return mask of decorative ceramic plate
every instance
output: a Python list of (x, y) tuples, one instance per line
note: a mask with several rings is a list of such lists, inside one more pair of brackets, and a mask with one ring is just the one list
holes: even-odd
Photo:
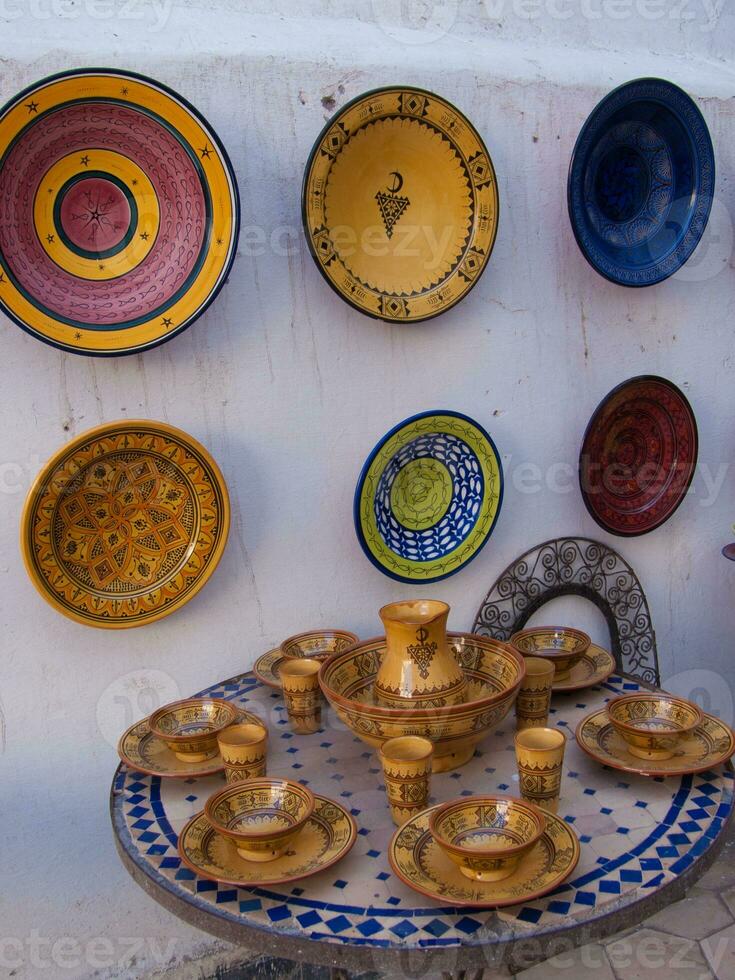
[(588, 511), (598, 524), (611, 533), (622, 536), (642, 535), (660, 526), (672, 515), (685, 497), (695, 472), (698, 454), (698, 435), (695, 417), (686, 397), (672, 382), (656, 376), (639, 376), (626, 381), (611, 391), (598, 406), (587, 427), (580, 452), (579, 469), (581, 492)]
[(212, 456), (191, 436), (163, 422), (127, 419), (99, 426), (82, 434), (59, 450), (39, 473), (26, 499), (21, 522), (21, 549), (29, 576), (43, 597), (63, 614), (86, 625), (110, 628), (134, 627), (151, 622), (179, 609), (201, 589), (215, 569), (226, 545), (230, 520), (229, 498), (224, 479)]
[(262, 655), (258, 658), (253, 668), (253, 672), (259, 681), (274, 689), (281, 690), (282, 686), (278, 670), (284, 659), (279, 646)]
[(671, 276), (688, 260), (702, 236), (708, 220), (714, 192), (715, 170), (713, 149), (706, 123), (692, 99), (673, 83), (658, 78), (642, 78), (627, 83), (612, 91), (597, 105), (582, 128), (573, 151), (568, 180), (568, 208), (573, 231), (583, 255), (599, 273), (615, 283), (630, 286), (648, 286)]
[(491, 158), (477, 131), (454, 106), (429, 91), (405, 87), (389, 87), (368, 92), (351, 101), (328, 122), (313, 147), (306, 166), (302, 194), (303, 227), (314, 261), (331, 287), (351, 305), (367, 315), (390, 321), (414, 322), (436, 316), (459, 302), (480, 278), (492, 250), (497, 232), (498, 190)]
[(591, 644), (588, 650), (571, 670), (569, 676), (561, 680), (554, 680), (552, 687), (553, 693), (562, 693), (575, 691), (597, 685), (605, 681), (615, 671), (615, 660), (613, 655), (595, 644)]
[(40, 340), (76, 353), (111, 355), (138, 352), (164, 342), (190, 325), (211, 303), (226, 279), (237, 249), (239, 202), (234, 173), (221, 142), (199, 113), (180, 96), (153, 80), (119, 70), (87, 69), (55, 75), (23, 91), (0, 111), (0, 306), (16, 323)]
[(503, 881), (479, 882), (468, 879), (437, 844), (429, 830), (429, 816), (441, 803), (409, 819), (394, 835), (388, 852), (392, 869), (406, 885), (418, 892), (449, 905), (497, 908), (529, 902), (555, 889), (572, 873), (579, 859), (580, 847), (576, 834), (564, 820), (550, 813), (544, 813), (547, 819), (546, 828), (540, 840), (521, 861), (517, 870)]
[(240, 887), (272, 885), (298, 880), (324, 870), (343, 858), (354, 845), (357, 835), (357, 828), (353, 817), (338, 802), (315, 794), (315, 809), (296, 839), (292, 848), (275, 860), (260, 864), (248, 861), (239, 856), (234, 842), (218, 834), (211, 826), (202, 812), (187, 823), (179, 836), (178, 848), (181, 859), (195, 873), (209, 879)]
[(384, 574), (403, 582), (433, 582), (455, 573), (477, 555), (494, 529), (503, 500), (503, 473), (499, 454), (489, 434), (474, 420), (450, 410), (421, 413), (400, 423), (383, 437), (370, 454), (359, 477), (354, 500), (354, 517), (357, 536), (366, 555)]
[(703, 772), (728, 760), (735, 751), (735, 735), (729, 727), (714, 716), (705, 713), (701, 724), (689, 735), (682, 738), (680, 747), (672, 758), (663, 760), (641, 760), (629, 752), (626, 743), (611, 725), (606, 707), (593, 712), (581, 720), (576, 729), (575, 736), (579, 747), (597, 761), (611, 768), (647, 776), (681, 776)]
[[(154, 776), (170, 778), (196, 778), (210, 775), (224, 771), (224, 764), (219, 753), (210, 759), (198, 762), (189, 762), (179, 759), (168, 747), (164, 741), (151, 732), (147, 718), (133, 724), (121, 737), (118, 744), (118, 753), (121, 759), (130, 769)], [(241, 711), (239, 721), (262, 725), (262, 720), (251, 712)]]

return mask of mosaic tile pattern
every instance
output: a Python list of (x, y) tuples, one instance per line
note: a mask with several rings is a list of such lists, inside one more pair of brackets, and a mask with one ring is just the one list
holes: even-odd
[[(733, 805), (733, 772), (729, 767), (682, 779), (654, 780), (606, 770), (588, 758), (574, 745), (573, 732), (580, 717), (610, 698), (639, 686), (614, 674), (603, 686), (554, 698), (550, 725), (562, 727), (569, 738), (559, 814), (575, 828), (581, 843), (581, 860), (571, 879), (553, 893), (537, 901), (497, 911), (450, 908), (410, 891), (390, 870), (386, 852), (393, 832), (377, 756), (325, 709), (323, 731), (303, 737), (291, 734), (280, 695), (246, 674), (201, 693), (234, 700), (265, 720), (270, 728), (269, 774), (298, 779), (314, 790), (348, 804), (359, 828), (357, 844), (342, 862), (309, 879), (279, 887), (237, 889), (200, 878), (181, 865), (176, 849), (177, 833), (224, 779), (219, 775), (196, 780), (162, 780), (119, 767), (113, 785), (113, 824), (128, 854), (161, 887), (211, 914), (253, 927), (330, 943), (399, 948), (450, 946), (487, 941), (488, 929), (501, 938), (578, 925), (580, 921), (605, 912), (605, 906), (622, 898), (632, 903), (691, 866), (709, 847), (726, 822)], [(517, 782), (512, 741), (513, 713), (501, 729), (489, 735), (466, 767), (433, 777), (432, 802), (475, 793), (516, 793)]]

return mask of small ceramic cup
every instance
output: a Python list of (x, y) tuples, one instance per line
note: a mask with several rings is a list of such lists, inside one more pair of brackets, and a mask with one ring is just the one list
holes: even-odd
[(545, 659), (533, 657), (525, 657), (526, 674), (521, 684), (515, 704), (516, 718), (516, 727), (518, 731), (531, 727), (547, 727), (555, 670), (553, 663)]
[(519, 787), (522, 798), (552, 813), (558, 811), (566, 737), (560, 729), (544, 727), (534, 727), (520, 730), (515, 737), (515, 749), (520, 782)]
[(378, 749), (383, 770), (386, 791), (393, 821), (398, 826), (427, 807), (434, 746), (430, 740), (422, 737), (409, 735), (389, 739)]
[(218, 735), (217, 742), (225, 768), (225, 775), (228, 783), (266, 776), (266, 761), (268, 732), (264, 726), (250, 722), (245, 722), (228, 727)]
[(299, 658), (285, 661), (279, 666), (279, 674), (282, 684), (282, 690), (292, 730), (297, 733), (306, 734), (318, 731), (321, 726), (321, 717), (322, 697), (318, 679), (321, 662), (310, 658)]

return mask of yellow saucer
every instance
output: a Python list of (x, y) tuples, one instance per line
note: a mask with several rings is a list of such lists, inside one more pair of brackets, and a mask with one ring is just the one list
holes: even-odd
[(253, 672), (257, 680), (276, 690), (282, 690), (282, 683), (278, 671), (281, 664), (285, 658), (283, 656), (279, 647), (272, 649), (258, 658), (253, 668)]
[(615, 670), (615, 660), (613, 654), (592, 643), (580, 661), (576, 663), (566, 678), (554, 682), (552, 688), (553, 693), (561, 693), (575, 691), (597, 685), (605, 681)]
[(312, 149), (304, 175), (302, 205), (304, 231), (315, 263), (331, 287), (351, 305), (367, 315), (389, 321), (414, 322), (438, 315), (458, 303), (478, 281), (492, 252), (498, 226), (498, 192), (492, 160), (479, 134), (457, 108), (432, 92), (408, 87), (389, 87), (364, 93), (343, 107), (326, 125)]
[(681, 776), (702, 772), (728, 760), (735, 751), (735, 734), (728, 726), (712, 715), (704, 714), (702, 723), (689, 735), (682, 739), (676, 753), (672, 758), (661, 760), (641, 760), (629, 752), (626, 743), (610, 723), (606, 707), (593, 712), (582, 719), (577, 727), (575, 734), (577, 743), (582, 750), (598, 762), (611, 768), (647, 776)]
[[(203, 777), (224, 771), (224, 764), (219, 753), (211, 758), (201, 762), (188, 762), (178, 759), (165, 742), (150, 731), (148, 719), (143, 719), (130, 727), (120, 738), (117, 749), (121, 760), (130, 768), (149, 775), (171, 778), (186, 778)], [(257, 723), (262, 726), (263, 722), (255, 715), (245, 711), (240, 711), (239, 722)]]
[(297, 880), (322, 871), (337, 862), (349, 852), (356, 840), (357, 827), (353, 818), (338, 802), (315, 794), (315, 809), (291, 847), (280, 857), (266, 863), (250, 862), (239, 856), (234, 842), (218, 834), (211, 826), (202, 812), (187, 823), (179, 836), (178, 847), (180, 857), (190, 870), (206, 878), (241, 887), (279, 884)]
[(449, 905), (494, 908), (515, 905), (533, 900), (557, 888), (573, 871), (579, 859), (580, 847), (576, 834), (566, 822), (551, 813), (545, 813), (546, 828), (539, 841), (521, 861), (517, 870), (505, 880), (490, 882), (471, 882), (440, 848), (429, 831), (429, 816), (436, 807), (431, 807), (412, 818), (396, 831), (389, 847), (389, 858), (392, 869), (401, 880), (413, 890)]

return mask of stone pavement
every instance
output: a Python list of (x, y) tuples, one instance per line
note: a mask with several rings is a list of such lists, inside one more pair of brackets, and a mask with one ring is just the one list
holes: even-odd
[[(551, 958), (514, 974), (487, 969), (461, 971), (455, 975), (422, 972), (420, 956), (413, 959), (405, 974), (373, 972), (359, 974), (262, 956), (225, 944), (220, 954), (182, 964), (155, 975), (155, 980), (321, 980), (456, 980), (494, 980), (513, 976), (515, 980), (610, 980), (735, 980), (735, 832), (734, 828), (711, 868), (691, 887), (686, 897), (642, 921), (640, 925)], [(380, 953), (376, 951), (376, 966), (380, 964)]]

